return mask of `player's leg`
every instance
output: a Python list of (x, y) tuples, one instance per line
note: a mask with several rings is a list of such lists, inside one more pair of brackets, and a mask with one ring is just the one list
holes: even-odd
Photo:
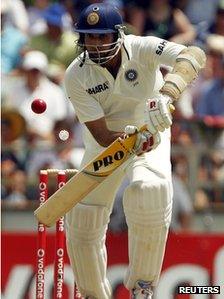
[(157, 284), (161, 269), (169, 225), (171, 220), (172, 198), (172, 186), (171, 181), (164, 176), (157, 173), (153, 172), (144, 165), (135, 165), (130, 174), (131, 183), (125, 191), (123, 203), (128, 226), (129, 246), (129, 267), (124, 282), (126, 287), (130, 290), (132, 290), (133, 298), (151, 298), (152, 294), (152, 287)]
[(83, 296), (89, 296), (94, 298), (107, 299), (111, 298), (112, 292), (106, 276), (107, 254), (105, 244), (105, 237), (111, 211), (116, 192), (124, 175), (124, 172), (116, 172), (111, 178), (107, 180), (100, 186), (86, 197), (82, 203), (77, 205), (67, 216), (67, 247), (70, 260), (73, 270), (78, 288), (82, 295)]
[(109, 283), (106, 277), (106, 261), (107, 257), (105, 245), (105, 235), (109, 218), (109, 211), (106, 207), (100, 206), (94, 206), (79, 204), (74, 208), (73, 217), (73, 224), (68, 226), (67, 231), (67, 247), (70, 260), (74, 273), (76, 282), (79, 290), (83, 296), (92, 296), (95, 298), (103, 298), (108, 299), (111, 295), (111, 291)]

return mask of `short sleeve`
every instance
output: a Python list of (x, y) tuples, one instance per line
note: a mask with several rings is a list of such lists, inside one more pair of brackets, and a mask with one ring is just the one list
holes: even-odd
[(71, 69), (68, 69), (65, 75), (64, 84), (66, 95), (71, 102), (75, 110), (75, 112), (80, 122), (80, 123), (84, 123), (88, 121), (91, 121), (104, 117), (104, 113), (102, 108), (100, 104), (92, 97), (87, 93), (79, 80), (75, 79), (77, 77), (73, 74), (71, 74)]
[(167, 65), (173, 67), (177, 57), (180, 52), (186, 48), (185, 46), (171, 42), (155, 37), (149, 36), (151, 37), (142, 37), (140, 41), (140, 52), (142, 59), (149, 62), (150, 65), (154, 65), (155, 68), (159, 65)]

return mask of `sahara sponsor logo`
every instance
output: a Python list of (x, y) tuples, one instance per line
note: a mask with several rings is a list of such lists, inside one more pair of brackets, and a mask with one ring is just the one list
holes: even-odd
[(90, 95), (100, 93), (108, 89), (109, 89), (109, 82), (107, 81), (101, 84), (96, 85), (98, 86), (92, 87), (87, 89), (86, 92), (90, 94)]
[(162, 54), (165, 47), (167, 43), (167, 42), (168, 41), (164, 40), (160, 42), (157, 48), (156, 53), (157, 55), (161, 55)]

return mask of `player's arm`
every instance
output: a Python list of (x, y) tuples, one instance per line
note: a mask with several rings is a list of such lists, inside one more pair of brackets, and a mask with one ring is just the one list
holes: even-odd
[(187, 86), (193, 82), (197, 78), (200, 71), (205, 66), (206, 58), (204, 51), (199, 48), (194, 46), (190, 46), (181, 51), (179, 55), (177, 55), (172, 72), (167, 74), (164, 79), (166, 81), (160, 90), (160, 96), (148, 100), (146, 104), (146, 110), (145, 117), (148, 129), (152, 134), (154, 134), (159, 131), (163, 131), (171, 126), (172, 122), (172, 117), (169, 108), (170, 104), (175, 100), (178, 100), (180, 96)]
[[(120, 132), (112, 131), (108, 129), (104, 115), (103, 109), (97, 101), (89, 95), (83, 87), (81, 81), (77, 80), (78, 76), (74, 76), (75, 71), (72, 65), (66, 71), (64, 83), (67, 96), (70, 100), (73, 105), (80, 122), (85, 124), (88, 129), (98, 144), (104, 147), (108, 147), (113, 141), (119, 137), (123, 138), (127, 135), (136, 134), (136, 127), (132, 126), (132, 130), (128, 130), (128, 132)], [(140, 154), (143, 152), (149, 151), (157, 146), (159, 142), (157, 136), (153, 136), (145, 132), (143, 133), (139, 132), (135, 148), (136, 154)]]
[(111, 143), (119, 137), (123, 137), (124, 136), (124, 132), (117, 132), (109, 130), (108, 128), (104, 117), (103, 117), (96, 120), (85, 122), (85, 124), (91, 133), (94, 138), (100, 145), (104, 147), (108, 147)]
[(136, 155), (140, 155), (153, 149), (157, 147), (160, 142), (160, 138), (158, 134), (153, 135), (148, 132), (149, 131), (138, 132), (138, 128), (135, 126), (130, 125), (126, 126), (124, 132), (120, 132), (110, 131), (108, 128), (104, 117), (101, 118), (93, 121), (85, 122), (85, 124), (95, 139), (101, 146), (106, 147), (107, 147), (114, 141), (119, 137), (124, 138), (129, 135), (136, 134), (137, 132), (137, 139), (135, 145), (133, 149), (135, 151)]
[(168, 73), (165, 77), (165, 82), (160, 92), (169, 96), (174, 100), (178, 100), (180, 96), (185, 89), (190, 84), (197, 78), (200, 71), (205, 66), (206, 60), (206, 56), (203, 50), (202, 51), (199, 47), (191, 46), (181, 51), (181, 52), (177, 57), (174, 67), (171, 73)]

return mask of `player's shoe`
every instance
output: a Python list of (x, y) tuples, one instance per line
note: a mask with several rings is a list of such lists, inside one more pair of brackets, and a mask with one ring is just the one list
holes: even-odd
[(136, 282), (135, 286), (132, 290), (131, 299), (152, 299), (153, 292), (152, 291), (151, 284), (152, 283), (140, 280)]

